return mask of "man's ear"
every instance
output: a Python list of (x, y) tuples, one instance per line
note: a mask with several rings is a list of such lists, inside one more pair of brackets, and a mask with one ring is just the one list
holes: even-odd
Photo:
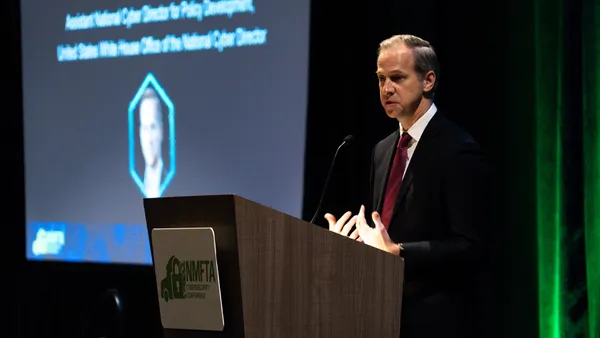
[(435, 73), (431, 70), (424, 75), (423, 80), (423, 85), (424, 85), (423, 89), (425, 93), (431, 94), (437, 80), (437, 77)]

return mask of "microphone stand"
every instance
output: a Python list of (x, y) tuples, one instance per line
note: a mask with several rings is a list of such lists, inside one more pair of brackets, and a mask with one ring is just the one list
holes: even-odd
[(310, 222), (310, 223), (314, 224), (316, 218), (320, 212), (322, 205), (332, 173), (338, 153), (343, 146), (350, 142), (354, 139), (353, 135), (349, 135), (344, 138), (343, 142), (339, 145), (335, 153), (331, 163), (329, 169), (321, 196), (316, 210)]

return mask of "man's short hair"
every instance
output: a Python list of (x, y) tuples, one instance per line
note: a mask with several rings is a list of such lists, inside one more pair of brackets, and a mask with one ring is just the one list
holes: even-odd
[(160, 98), (154, 89), (149, 87), (144, 92), (140, 100), (140, 105), (145, 100), (153, 100), (156, 104), (156, 117), (159, 122), (162, 123), (162, 107)]
[(436, 80), (431, 92), (432, 95), (435, 94), (438, 84), (440, 75), (439, 62), (436, 54), (433, 48), (429, 42), (417, 36), (406, 34), (402, 34), (393, 36), (381, 42), (378, 51), (378, 56), (384, 51), (398, 46), (399, 45), (404, 44), (413, 51), (415, 70), (419, 76), (424, 77), (427, 72), (432, 71), (436, 74)]

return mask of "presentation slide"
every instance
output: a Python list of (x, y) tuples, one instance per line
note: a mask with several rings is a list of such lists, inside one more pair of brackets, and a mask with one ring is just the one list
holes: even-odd
[(152, 264), (142, 198), (215, 194), (237, 194), (297, 217), (301, 216), (302, 207), (307, 89), (308, 77), (309, 0), (219, 0), (161, 2), (131, 0), (49, 1), (21, 0), (24, 107), (26, 210), (26, 257), (31, 260), (132, 264)]

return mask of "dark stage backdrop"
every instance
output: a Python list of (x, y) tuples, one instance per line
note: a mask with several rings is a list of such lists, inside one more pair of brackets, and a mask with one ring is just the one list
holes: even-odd
[[(555, 337), (572, 326), (583, 330), (588, 327), (586, 287), (594, 281), (575, 257), (584, 258), (582, 239), (582, 182), (581, 129), (581, 76), (578, 33), (585, 28), (579, 19), (586, 7), (592, 23), (598, 22), (598, 12), (591, 2), (554, 0), (498, 1), (475, 3), (437, 0), (409, 1), (378, 0), (355, 6), (340, 6), (326, 1), (313, 1), (311, 8), (311, 38), (308, 117), (305, 171), (304, 219), (310, 219), (316, 206), (333, 152), (347, 134), (356, 135), (356, 141), (341, 152), (323, 209), (338, 215), (347, 210), (356, 211), (366, 198), (369, 154), (375, 143), (397, 127), (396, 123), (388, 120), (379, 105), (375, 75), (376, 48), (380, 40), (397, 33), (412, 33), (430, 40), (437, 49), (442, 66), (437, 104), (442, 112), (471, 132), (486, 150), (494, 170), (495, 212), (487, 226), (491, 235), (493, 252), (481, 281), (482, 325), (486, 330), (485, 337)], [(9, 294), (15, 301), (15, 327), (19, 336), (54, 337), (80, 337), (83, 319), (87, 328), (93, 328), (102, 317), (93, 316), (94, 305), (111, 287), (120, 291), (124, 301), (124, 337), (154, 337), (160, 334), (153, 275), (150, 267), (24, 263), (22, 152), (18, 4), (13, 0), (3, 22), (11, 23), (11, 56), (14, 62), (7, 67), (9, 102), (2, 135), (11, 177), (6, 205), (11, 247), (7, 256), (19, 273), (10, 278), (16, 285)], [(588, 49), (586, 65), (600, 69), (592, 61), (598, 49)], [(593, 90), (586, 90), (589, 105), (597, 106)], [(556, 155), (571, 150), (567, 163)], [(591, 28), (585, 35), (590, 40), (598, 41)], [(586, 79), (595, 85), (598, 76)], [(587, 125), (597, 135), (599, 128)], [(558, 233), (567, 234), (557, 239), (552, 237)], [(554, 280), (562, 283), (550, 289)], [(574, 267), (565, 272), (565, 264)], [(558, 138), (556, 130), (565, 131)]]

